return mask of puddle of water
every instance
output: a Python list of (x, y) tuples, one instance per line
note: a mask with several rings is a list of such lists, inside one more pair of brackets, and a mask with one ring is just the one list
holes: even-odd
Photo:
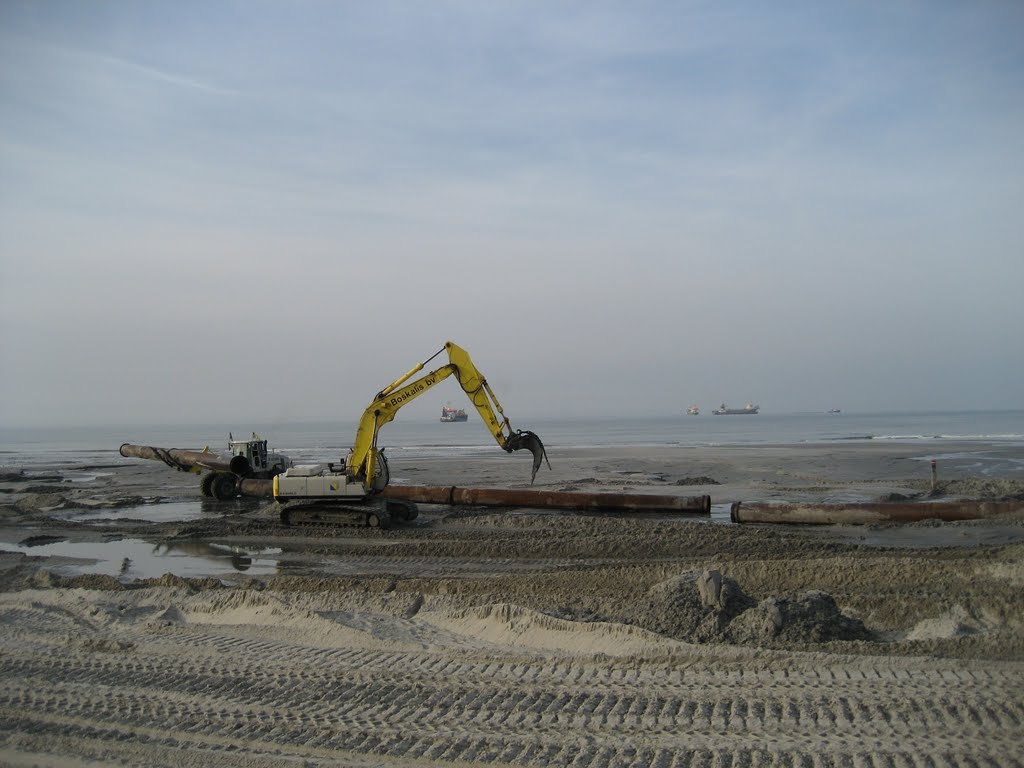
[(206, 499), (190, 501), (150, 503), (130, 507), (114, 508), (105, 507), (92, 510), (76, 508), (68, 510), (62, 517), (84, 522), (103, 521), (139, 520), (156, 523), (188, 521), (211, 515), (220, 517), (231, 514), (252, 511), (252, 505), (241, 502), (222, 502)]
[(140, 520), (151, 522), (172, 522), (193, 520), (199, 518), (203, 515), (203, 505), (201, 501), (187, 501), (150, 504), (119, 508), (103, 508), (91, 511), (78, 509), (70, 510), (69, 517), (81, 521), (112, 520), (123, 520), (127, 519)]
[(711, 521), (717, 523), (731, 523), (731, 503), (726, 503), (714, 504), (711, 505), (710, 516)]
[(109, 542), (86, 542), (58, 541), (31, 546), (3, 543), (2, 548), (7, 551), (21, 552), (28, 555), (64, 558), (69, 562), (57, 562), (47, 568), (58, 575), (71, 576), (87, 574), (106, 575), (123, 579), (156, 578), (168, 573), (183, 577), (220, 577), (240, 574), (253, 575), (271, 575), (277, 573), (280, 548), (243, 549), (205, 542), (183, 542), (170, 545), (162, 544), (157, 545), (140, 539), (122, 539)]
[(63, 473), (65, 482), (76, 483), (88, 483), (96, 481), (101, 477), (106, 477), (113, 476), (114, 472), (100, 472), (94, 471), (90, 472), (79, 470), (65, 470)]

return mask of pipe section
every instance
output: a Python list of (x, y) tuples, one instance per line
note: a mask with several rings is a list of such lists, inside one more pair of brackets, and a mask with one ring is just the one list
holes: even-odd
[(238, 483), (238, 491), (242, 496), (261, 497), (273, 497), (273, 479), (241, 479)]
[(568, 492), (528, 489), (471, 488), (390, 485), (381, 493), (385, 498), (425, 503), (448, 505), (488, 506), (620, 511), (689, 513), (710, 516), (711, 504), (710, 496), (683, 497), (666, 495)]
[[(685, 513), (709, 516), (711, 507), (711, 496), (683, 497), (662, 495), (607, 493), (587, 493), (529, 490), (515, 490), (491, 488), (471, 488), (424, 486), (389, 485), (380, 495), (390, 500), (453, 506), (478, 506), (548, 508), (587, 510)], [(241, 479), (237, 485), (240, 495), (252, 497), (271, 497), (273, 493), (273, 481), (264, 479)]]
[(188, 471), (198, 466), (202, 468), (221, 471), (230, 471), (230, 463), (216, 454), (209, 452), (181, 449), (169, 449), (125, 443), (120, 446), (120, 454), (125, 457), (137, 458), (160, 461), (180, 471)]
[(1024, 509), (1024, 502), (964, 501), (948, 501), (944, 502), (891, 503), (799, 504), (781, 504), (736, 502), (732, 504), (730, 514), (732, 522), (825, 525), (854, 525), (887, 522), (912, 522), (929, 519), (949, 521), (989, 518), (1013, 513)]

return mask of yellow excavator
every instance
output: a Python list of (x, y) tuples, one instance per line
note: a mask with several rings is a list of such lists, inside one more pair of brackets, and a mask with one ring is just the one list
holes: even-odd
[[(399, 409), (449, 377), (454, 375), (500, 447), (507, 452), (528, 449), (533, 455), (531, 484), (543, 460), (548, 461), (541, 438), (529, 430), (513, 430), (490, 386), (464, 349), (448, 340), (443, 348), (377, 393), (360, 420), (352, 449), (341, 464), (332, 463), (291, 467), (273, 478), (273, 494), (281, 509), (281, 520), (286, 524), (363, 525), (374, 527), (388, 527), (392, 519), (409, 522), (417, 515), (415, 504), (383, 499), (379, 494), (387, 487), (390, 477), (387, 461), (377, 442), (381, 427), (394, 419)], [(449, 362), (415, 380), (409, 381), (443, 351), (448, 353)]]

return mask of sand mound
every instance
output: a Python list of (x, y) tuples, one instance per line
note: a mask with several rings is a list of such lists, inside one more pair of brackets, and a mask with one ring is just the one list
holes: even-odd
[(507, 603), (501, 603), (449, 612), (420, 611), (418, 618), (452, 634), (468, 636), (498, 645), (548, 651), (557, 651), (586, 655), (602, 654), (611, 656), (632, 655), (651, 652), (663, 652), (679, 648), (678, 643), (638, 627), (603, 622), (583, 623), (559, 618)]
[(648, 591), (645, 602), (639, 607), (637, 621), (641, 625), (671, 637), (692, 642), (712, 642), (725, 640), (724, 629), (734, 618), (755, 605), (755, 601), (746, 594), (735, 580), (724, 576), (716, 569), (681, 574), (654, 585)]
[(946, 613), (940, 616), (923, 620), (916, 625), (907, 635), (906, 640), (924, 640), (951, 639), (979, 634), (988, 631), (987, 625), (978, 617), (960, 605), (956, 605)]
[(263, 593), (249, 590), (227, 590), (219, 594), (205, 594), (202, 600), (186, 603), (178, 607), (182, 615), (189, 623), (206, 624), (233, 624), (293, 626), (319, 622), (319, 618), (316, 613), (308, 609), (293, 607), (282, 600)]
[(838, 640), (866, 640), (871, 638), (871, 634), (861, 621), (842, 614), (833, 597), (827, 593), (819, 591), (807, 591), (791, 597), (770, 597), (762, 601), (754, 608), (745, 612), (729, 625), (727, 634), (732, 641), (744, 643), (763, 643), (773, 640), (781, 640), (798, 643), (807, 642), (817, 643)]
[(860, 621), (842, 614), (831, 595), (820, 591), (810, 591), (788, 597), (769, 597), (759, 603), (745, 592), (737, 581), (713, 569), (679, 574), (656, 584), (650, 588), (644, 598), (631, 605), (629, 621), (657, 633), (690, 643), (716, 643), (761, 644), (771, 641), (815, 643), (837, 640), (859, 640), (871, 638), (871, 634)]
[(113, 576), (98, 574), (87, 574), (70, 577), (60, 576), (42, 568), (33, 574), (28, 580), (28, 585), (34, 588), (53, 588), (80, 589), (106, 591), (121, 591), (128, 588)]
[(713, 478), (705, 475), (690, 477), (684, 477), (676, 480), (674, 484), (678, 486), (689, 486), (712, 485), (720, 485), (721, 483)]
[(372, 649), (405, 647), (407, 643), (405, 639), (377, 631), (377, 622), (369, 621), (357, 624), (340, 620), (329, 611), (322, 611), (300, 600), (298, 605), (287, 599), (256, 590), (220, 590), (187, 596), (169, 605), (165, 612), (167, 623), (183, 623), (187, 625), (219, 626), (228, 631), (297, 643), (310, 647), (333, 648), (343, 647)]

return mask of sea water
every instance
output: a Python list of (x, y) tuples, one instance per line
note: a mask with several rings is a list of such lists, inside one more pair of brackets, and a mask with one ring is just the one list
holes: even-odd
[[(932, 446), (963, 441), (981, 444), (1024, 445), (1024, 410), (990, 411), (855, 413), (761, 413), (753, 415), (698, 415), (673, 414), (655, 418), (600, 417), (591, 419), (542, 419), (513, 426), (537, 432), (549, 449), (621, 446), (676, 446), (687, 447), (775, 445), (868, 441), (912, 442), (921, 445), (923, 454)], [(138, 460), (121, 458), (118, 447), (124, 442), (168, 448), (226, 450), (229, 432), (241, 440), (254, 431), (269, 440), (271, 448), (300, 461), (339, 461), (350, 447), (356, 431), (356, 422), (340, 422), (210, 425), (143, 425), (128, 427), (0, 428), (0, 469), (38, 471), (47, 467), (82, 468), (77, 478), (84, 482), (114, 466)], [(495, 441), (474, 412), (468, 422), (442, 423), (435, 419), (398, 419), (381, 429), (377, 443), (392, 455), (412, 458), (480, 455), (495, 449)]]

